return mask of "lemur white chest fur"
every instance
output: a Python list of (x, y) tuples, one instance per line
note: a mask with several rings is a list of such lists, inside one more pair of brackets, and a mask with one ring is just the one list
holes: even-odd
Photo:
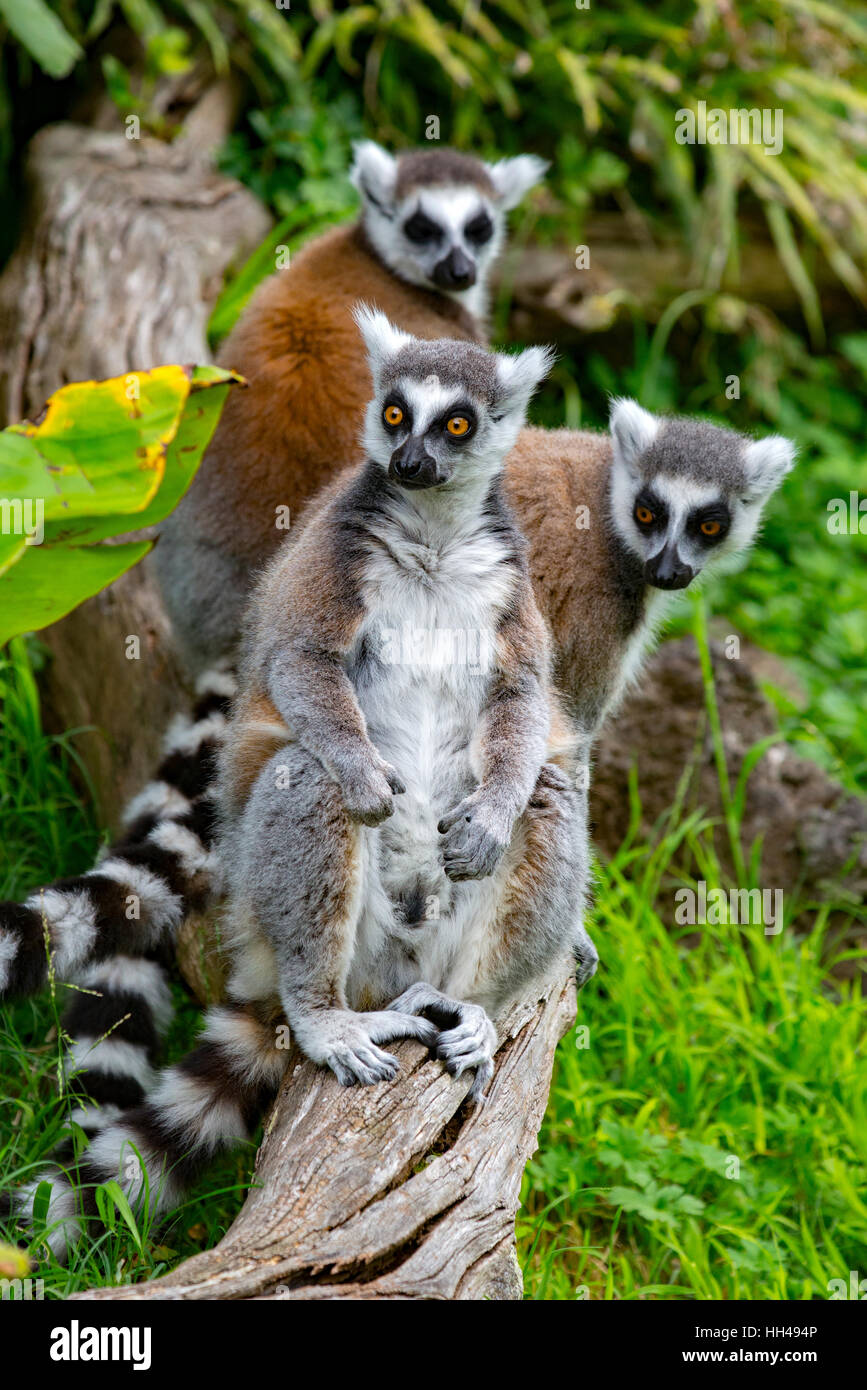
[(374, 900), (361, 936), (370, 951), (385, 934), (399, 958), (401, 941), (407, 948), (404, 977), (445, 980), (449, 961), (470, 921), (454, 917), (455, 900), (485, 893), (484, 884), (451, 884), (442, 867), (437, 821), (478, 784), (482, 771), (473, 745), (492, 679), (492, 662), (498, 625), (514, 591), (514, 573), (508, 548), (485, 521), (478, 501), (471, 502), (462, 521), (431, 514), (430, 499), (419, 509), (409, 493), (394, 501), (376, 526), (361, 587), (367, 613), (346, 665), (373, 744), (399, 774), (407, 790), (396, 799), (394, 815), (366, 836), (384, 896)]

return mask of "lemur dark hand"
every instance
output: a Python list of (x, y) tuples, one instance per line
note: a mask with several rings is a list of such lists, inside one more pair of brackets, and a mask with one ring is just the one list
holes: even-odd
[(344, 762), (336, 769), (347, 812), (355, 820), (369, 826), (376, 826), (394, 813), (394, 795), (404, 794), (406, 788), (394, 768), (382, 759), (371, 746), (370, 754), (358, 756)]
[(464, 799), (439, 821), (438, 830), (443, 837), (442, 848), (443, 865), (447, 876), (454, 881), (485, 878), (491, 875), (500, 861), (511, 839), (513, 824), (510, 812), (489, 788), (482, 784), (476, 791)]

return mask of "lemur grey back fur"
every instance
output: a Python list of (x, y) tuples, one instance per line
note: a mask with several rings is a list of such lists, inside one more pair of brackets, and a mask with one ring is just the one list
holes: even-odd
[[(58, 1254), (92, 1213), (92, 1187), (113, 1177), (134, 1202), (148, 1186), (156, 1210), (177, 1202), (183, 1185), (210, 1154), (248, 1134), (280, 1081), (287, 1054), (277, 1046), (276, 1026), (285, 1016), (298, 1046), (348, 1086), (393, 1078), (399, 1064), (382, 1044), (407, 1036), (427, 1043), (455, 1076), (475, 1071), (470, 1095), (478, 1102), (492, 1074), (496, 1035), (491, 1015), (544, 980), (558, 962), (577, 954), (581, 984), (595, 970), (596, 953), (581, 921), (587, 869), (586, 796), (574, 779), (575, 738), (550, 685), (547, 634), (533, 599), (522, 539), (501, 493), (502, 466), (548, 357), (538, 348), (511, 358), (491, 358), (472, 345), (452, 343), (447, 356), (396, 331), (380, 314), (361, 315), (376, 386), (365, 429), (366, 462), (343, 476), (272, 565), (254, 596), (241, 687), (221, 763), (222, 854), (228, 880), (227, 934), (233, 957), (227, 1004), (209, 1012), (200, 1048), (165, 1073), (146, 1102), (99, 1132), (73, 1170), (86, 1192), (79, 1208), (67, 1176), (55, 1172), (51, 1211)], [(456, 635), (478, 632), (470, 661)], [(23, 1191), (18, 1210), (25, 1210), (35, 1185)]]

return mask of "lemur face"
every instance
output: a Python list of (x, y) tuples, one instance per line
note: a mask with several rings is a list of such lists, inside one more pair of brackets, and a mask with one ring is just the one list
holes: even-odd
[(529, 398), (552, 364), (549, 349), (531, 348), (515, 356), (495, 355), (462, 340), (420, 340), (395, 328), (382, 313), (361, 305), (355, 315), (366, 344), (376, 391), (365, 416), (364, 443), (368, 456), (381, 466), (392, 482), (411, 492), (490, 481), (499, 473), (524, 421)]
[(646, 583), (666, 591), (687, 587), (700, 572), (745, 550), (756, 536), (764, 505), (794, 463), (794, 446), (777, 435), (757, 442), (732, 431), (697, 420), (657, 418), (630, 400), (614, 401), (610, 421), (614, 457), (610, 493), (612, 521), (625, 545), (643, 561)]
[(474, 187), (453, 185), (436, 188), (414, 190), (396, 205), (390, 259), (403, 275), (417, 283), (427, 283), (449, 293), (468, 290), (487, 275), (489, 266), (502, 246), (503, 216), (492, 200)]
[(480, 295), (503, 240), (506, 215), (541, 178), (547, 165), (535, 156), (520, 156), (491, 165), (443, 148), (411, 153), (396, 158), (371, 141), (356, 144), (352, 178), (362, 197), (364, 226), (372, 243), (385, 264), (400, 278), (465, 300), (473, 313), (480, 307)]

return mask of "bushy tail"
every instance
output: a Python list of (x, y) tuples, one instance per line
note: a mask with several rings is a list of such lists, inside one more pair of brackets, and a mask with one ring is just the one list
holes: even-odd
[(164, 969), (157, 961), (119, 955), (91, 965), (78, 975), (77, 986), (63, 1016), (64, 1031), (71, 1039), (64, 1058), (64, 1068), (69, 1094), (77, 1103), (69, 1118), (92, 1136), (97, 1130), (117, 1120), (125, 1110), (141, 1104), (157, 1082), (157, 1054), (173, 1016), (173, 1005)]
[(216, 754), (226, 730), (226, 719), (236, 682), (231, 672), (221, 668), (207, 672), (198, 681), (195, 711), (175, 722), (166, 739), (165, 752), (155, 778), (132, 802), (125, 813), (125, 833), (87, 873), (37, 890), (23, 903), (0, 903), (0, 999), (38, 992), (53, 972), (59, 979), (70, 979), (89, 964), (116, 956), (144, 956), (172, 937), (187, 913), (204, 905), (216, 885), (216, 862), (212, 854), (215, 821), (213, 794)]
[(48, 1209), (48, 1244), (61, 1260), (97, 1217), (96, 1188), (116, 1179), (134, 1210), (146, 1207), (151, 1220), (178, 1204), (187, 1186), (216, 1154), (250, 1137), (281, 1082), (289, 1054), (278, 1046), (277, 1017), (252, 1005), (229, 1003), (209, 1010), (200, 1044), (179, 1063), (163, 1070), (147, 1100), (103, 1127), (75, 1159), (70, 1145), (54, 1169), (12, 1194), (10, 1205), (17, 1221), (26, 1225), (32, 1220), (33, 1199), (41, 1182), (52, 1182)]

